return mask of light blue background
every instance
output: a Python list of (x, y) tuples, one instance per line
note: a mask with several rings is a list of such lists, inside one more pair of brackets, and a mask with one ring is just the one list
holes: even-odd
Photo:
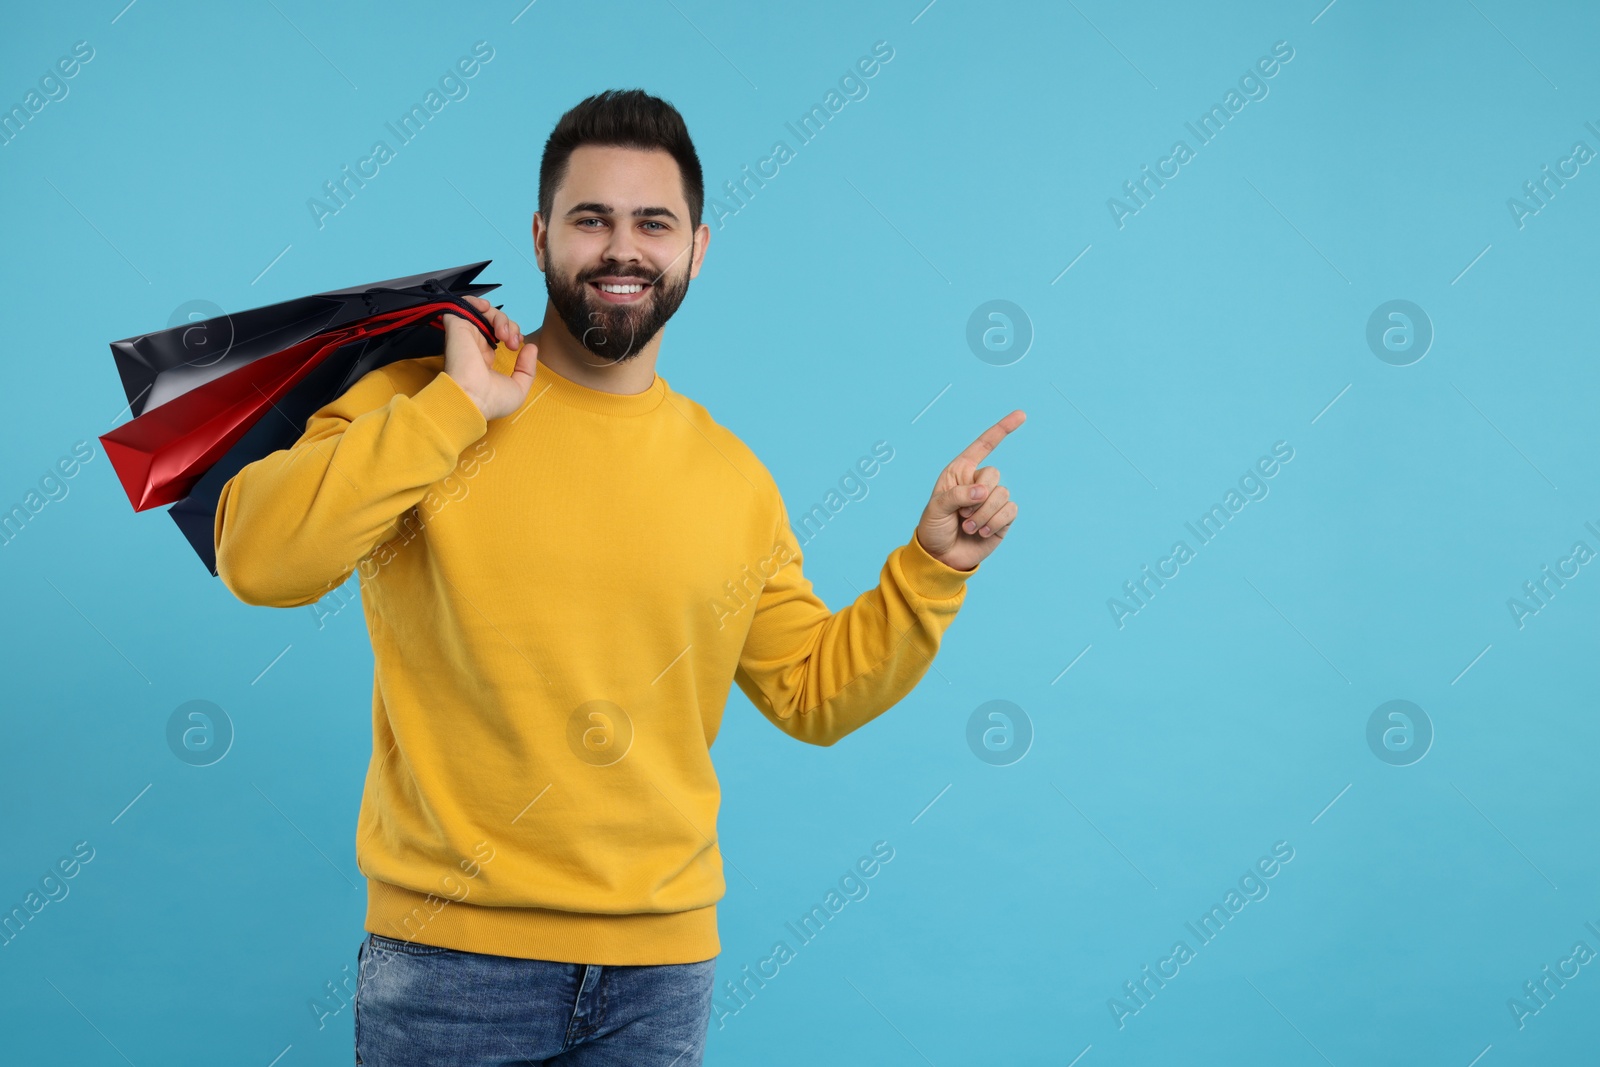
[[(801, 746), (770, 727), (735, 688), (714, 754), (725, 793), (719, 840), (730, 863), (718, 981), (756, 963), (876, 840), (896, 851), (869, 887), (708, 1042), (707, 1064), (1545, 1064), (1593, 1058), (1600, 1033), (1600, 964), (1590, 963), (1519, 1030), (1506, 1003), (1600, 924), (1595, 814), (1598, 573), (1589, 565), (1519, 630), (1505, 603), (1600, 521), (1594, 430), (1600, 166), (1590, 164), (1519, 230), (1505, 203), (1600, 123), (1600, 14), (1580, 2), (1039, 3), (613, 4), (212, 4), (116, 0), (13, 10), (0, 41), (0, 102), (10, 107), (79, 39), (96, 55), (0, 155), (8, 331), (0, 505), (17, 504), (76, 440), (93, 442), (97, 457), (0, 552), (7, 598), (0, 907), (8, 911), (80, 839), (96, 856), (0, 955), (0, 1060), (84, 1064), (349, 1064), (351, 1012), (318, 1026), (307, 1003), (354, 963), (365, 905), (352, 847), (369, 741), (371, 654), (360, 611), (263, 610), (233, 600), (159, 511), (134, 514), (95, 438), (126, 417), (107, 342), (161, 327), (190, 299), (239, 310), (320, 290), (490, 258), (496, 300), (531, 330), (545, 307), (528, 237), (543, 140), (562, 111), (602, 88), (646, 87), (685, 114), (714, 197), (882, 39), (895, 57), (742, 211), (715, 229), (703, 271), (665, 335), (660, 373), (746, 440), (777, 476), (792, 513), (810, 507), (879, 439), (896, 456), (805, 550), (805, 569), (831, 607), (848, 605), (911, 532), (942, 465), (1012, 407), (1029, 419), (992, 457), (1021, 507), (1013, 533), (982, 568), (934, 666), (913, 696), (830, 750)], [(496, 51), (469, 87), (320, 231), (305, 204), (480, 39)], [(1280, 439), (1295, 458), (1121, 630), (1105, 604)], [(1255, 901), (1120, 1030), (1107, 1005), (1279, 840), (1296, 852)], [(1121, 230), (1105, 204), (1281, 40), (1295, 58)], [(195, 769), (167, 750), (167, 716), (191, 698), (225, 707), (238, 734), (225, 760)], [(1421, 304), (1437, 332), (1425, 359), (1396, 368), (1366, 347), (1367, 316), (1390, 298)], [(1425, 708), (1437, 737), (1420, 763), (1392, 767), (1367, 748), (1367, 716), (1396, 697)], [(968, 314), (992, 298), (1022, 305), (1036, 334), (1024, 359), (994, 367), (966, 347)], [(996, 768), (967, 748), (968, 716), (996, 698), (1019, 704), (1036, 732), (1025, 758)]]

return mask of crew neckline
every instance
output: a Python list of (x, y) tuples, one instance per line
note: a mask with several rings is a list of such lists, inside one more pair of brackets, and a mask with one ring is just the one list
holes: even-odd
[[(557, 400), (565, 405), (600, 414), (628, 417), (646, 414), (656, 409), (664, 401), (669, 385), (658, 372), (647, 390), (633, 394), (617, 394), (588, 387), (563, 376), (541, 361), (536, 365), (535, 372), (524, 407), (541, 397)], [(515, 364), (515, 352), (501, 345), (502, 357), (497, 363), (506, 363), (502, 373), (508, 373)]]

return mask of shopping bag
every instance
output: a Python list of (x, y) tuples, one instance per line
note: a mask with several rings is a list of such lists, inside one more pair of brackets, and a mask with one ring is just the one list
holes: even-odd
[[(136, 417), (99, 437), (136, 511), (172, 503), (171, 516), (212, 574), (216, 574), (212, 523), (221, 486), (247, 463), (290, 445), (303, 434), (309, 417), (372, 369), (399, 360), (443, 351), (442, 313), (456, 313), (474, 324), (492, 346), (496, 341), (491, 324), (461, 298), (498, 287), (467, 284), (487, 262), (466, 267), (339, 290), (238, 314), (247, 325), (226, 354), (211, 349), (185, 363), (174, 359), (185, 350), (180, 328), (112, 344)], [(204, 327), (210, 339), (224, 338), (223, 324), (214, 319), (190, 327)], [(267, 313), (282, 308), (282, 318)]]

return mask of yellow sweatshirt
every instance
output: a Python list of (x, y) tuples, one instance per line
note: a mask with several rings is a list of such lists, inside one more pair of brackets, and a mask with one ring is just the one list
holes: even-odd
[[(714, 906), (726, 891), (716, 823), (721, 793), (710, 755), (732, 681), (777, 728), (806, 743), (829, 746), (900, 701), (921, 680), (964, 598), (969, 576), (929, 556), (914, 535), (888, 555), (878, 585), (835, 613), (811, 589), (780, 493), (768, 471), (736, 436), (659, 376), (640, 394), (597, 392), (541, 365), (519, 411), (488, 423), (437, 355), (378, 367), (312, 416), (300, 441), (244, 467), (222, 489), (215, 522), (218, 574), (245, 603), (287, 608), (314, 602), (358, 572), (374, 656), (373, 745), (357, 825), (356, 857), (368, 888), (366, 931), (425, 944), (508, 956), (594, 964), (659, 964), (704, 961), (720, 953)], [(500, 345), (494, 367), (509, 374), (516, 353)]]

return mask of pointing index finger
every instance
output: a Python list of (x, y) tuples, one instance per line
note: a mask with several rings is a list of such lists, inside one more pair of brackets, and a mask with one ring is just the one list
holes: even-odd
[(1011, 412), (983, 433), (957, 457), (955, 463), (960, 464), (964, 461), (971, 461), (974, 466), (982, 462), (1004, 439), (1008, 434), (1023, 424), (1026, 417), (1025, 412), (1020, 409)]

